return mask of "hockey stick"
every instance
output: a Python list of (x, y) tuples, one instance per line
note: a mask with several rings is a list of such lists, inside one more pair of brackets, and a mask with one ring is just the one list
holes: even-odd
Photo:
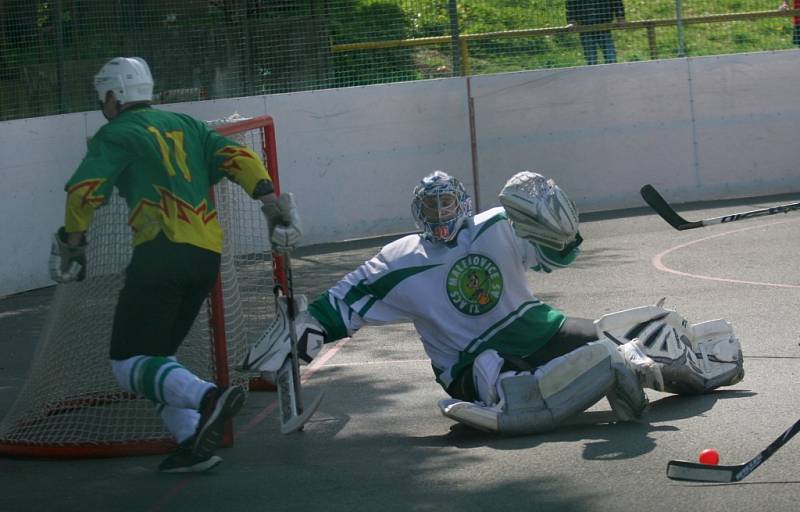
[(666, 201), (656, 189), (652, 185), (648, 184), (641, 188), (640, 192), (643, 198), (654, 211), (677, 230), (685, 230), (703, 227), (763, 216), (789, 212), (800, 209), (800, 202), (793, 203), (755, 210), (695, 221), (689, 221), (680, 216)]
[(291, 349), (290, 356), (284, 363), (277, 373), (277, 384), (281, 411), (281, 434), (287, 434), (301, 429), (314, 413), (319, 405), (323, 396), (322, 391), (314, 398), (308, 406), (304, 407), (301, 388), (298, 347), (298, 342), (295, 324), (296, 312), (296, 306), (294, 298), (291, 262), (290, 254), (286, 253), (284, 259), (284, 269), (286, 277), (286, 290), (288, 325), (291, 343)]
[(725, 466), (711, 465), (680, 460), (672, 460), (667, 463), (667, 477), (674, 480), (681, 480), (703, 482), (736, 482), (742, 480), (758, 467), (796, 434), (800, 431), (800, 419), (752, 459), (742, 464)]

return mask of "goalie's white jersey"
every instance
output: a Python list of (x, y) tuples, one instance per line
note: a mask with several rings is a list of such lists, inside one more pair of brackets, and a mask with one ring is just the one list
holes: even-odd
[(312, 308), (328, 333), (340, 333), (334, 338), (352, 334), (364, 324), (382, 324), (409, 321), (413, 322), (434, 368), (438, 381), (447, 389), (453, 379), (485, 349), (493, 348), (502, 354), (524, 356), (533, 353), (555, 334), (564, 321), (563, 313), (541, 302), (530, 289), (526, 274), (527, 268), (548, 273), (554, 268), (566, 266), (577, 256), (578, 248), (564, 255), (516, 237), (503, 208), (493, 208), (468, 219), (453, 244), (434, 244), (415, 234), (404, 237), (387, 245), (374, 257), (347, 275), (318, 300)]

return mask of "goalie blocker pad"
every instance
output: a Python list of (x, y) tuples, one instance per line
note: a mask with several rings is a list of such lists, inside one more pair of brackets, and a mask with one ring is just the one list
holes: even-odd
[[(249, 350), (242, 365), (242, 369), (246, 371), (277, 372), (291, 352), (290, 323), (287, 310), (288, 300), (285, 296), (278, 297), (275, 319)], [(305, 295), (294, 295), (296, 313), (294, 321), (298, 344), (298, 355), (301, 363), (310, 363), (320, 351), (324, 342), (325, 333), (322, 327), (307, 311), (308, 303)]]
[(438, 405), (445, 416), (480, 430), (510, 435), (539, 433), (549, 431), (570, 417), (587, 409), (612, 391), (629, 405), (637, 417), (646, 409), (648, 402), (635, 374), (625, 367), (615, 349), (602, 342), (593, 342), (551, 361), (532, 372), (506, 372), (500, 375), (498, 386), (500, 401), (497, 405), (487, 406), (480, 402), (466, 402), (455, 399), (441, 400)]
[(722, 386), (731, 386), (744, 378), (743, 358), (740, 343), (734, 334), (731, 324), (721, 319), (713, 320), (691, 325), (679, 314), (661, 306), (662, 300), (659, 304), (639, 307), (608, 314), (595, 321), (598, 336), (609, 338), (620, 345), (639, 337), (644, 353), (660, 365), (664, 381), (664, 391), (687, 395), (705, 393)]

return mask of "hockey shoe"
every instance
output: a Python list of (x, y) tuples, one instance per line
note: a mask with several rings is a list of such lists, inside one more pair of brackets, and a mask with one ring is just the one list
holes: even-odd
[(178, 445), (177, 449), (160, 463), (158, 470), (165, 473), (196, 473), (208, 471), (223, 462), (221, 457), (214, 455), (205, 457), (196, 455), (193, 449), (195, 439), (194, 437)]
[(203, 397), (199, 410), (201, 416), (195, 436), (195, 440), (193, 448), (194, 456), (204, 459), (210, 457), (222, 441), (226, 421), (235, 416), (244, 404), (246, 397), (245, 390), (239, 385), (226, 388), (212, 388)]

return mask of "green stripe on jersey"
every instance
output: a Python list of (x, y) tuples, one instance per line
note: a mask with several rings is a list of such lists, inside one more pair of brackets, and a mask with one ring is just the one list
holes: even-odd
[(552, 267), (565, 267), (573, 262), (579, 253), (579, 249), (575, 249), (565, 254), (555, 249), (536, 244), (537, 251), (541, 259), (546, 263)]
[[(465, 350), (460, 353), (458, 362), (449, 370), (451, 382), (461, 374), (468, 366), (472, 365), (476, 357), (485, 350), (493, 349), (502, 355), (512, 355), (520, 357), (529, 356), (545, 346), (550, 339), (558, 332), (565, 320), (565, 316), (563, 312), (539, 301), (527, 301), (519, 308), (489, 328), (480, 336), (474, 339)], [(445, 387), (450, 384), (440, 381)]]
[(474, 237), (472, 241), (474, 242), (478, 238), (490, 227), (496, 223), (500, 221), (507, 220), (507, 215), (504, 211), (493, 216), (482, 223), (480, 229)]
[(349, 290), (344, 299), (345, 303), (351, 306), (366, 296), (370, 296), (378, 300), (382, 299), (396, 286), (404, 280), (417, 274), (441, 265), (439, 264), (405, 268), (387, 273), (372, 283), (363, 280)]
[[(348, 332), (341, 313), (334, 299), (327, 290), (308, 305), (308, 311), (320, 324), (325, 332), (325, 337), (324, 342), (326, 343), (338, 340), (348, 336)], [(351, 314), (351, 310), (347, 310), (347, 315)]]

